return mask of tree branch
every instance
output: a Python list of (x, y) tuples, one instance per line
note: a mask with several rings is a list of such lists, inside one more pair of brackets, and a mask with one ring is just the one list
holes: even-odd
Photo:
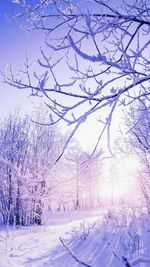
[(70, 255), (75, 261), (84, 266), (88, 267), (92, 267), (92, 266), (78, 259), (71, 251), (65, 244), (63, 240), (61, 239), (63, 238), (59, 238), (59, 239), (61, 243)]

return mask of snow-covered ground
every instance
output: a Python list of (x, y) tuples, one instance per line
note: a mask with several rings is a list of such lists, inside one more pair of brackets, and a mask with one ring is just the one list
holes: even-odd
[[(126, 219), (123, 213), (112, 218), (112, 214), (104, 215), (103, 211), (86, 211), (84, 212), (58, 213), (51, 213), (45, 216), (45, 225), (39, 226), (22, 227), (17, 229), (1, 226), (0, 231), (0, 267), (77, 267), (81, 266), (104, 267), (118, 267), (125, 266), (121, 259), (117, 256), (126, 256), (129, 260), (143, 255), (145, 257), (150, 257), (150, 221), (149, 216), (144, 215), (138, 219), (132, 221), (127, 229)], [(139, 267), (150, 266), (150, 262), (145, 265), (142, 263), (135, 266)]]

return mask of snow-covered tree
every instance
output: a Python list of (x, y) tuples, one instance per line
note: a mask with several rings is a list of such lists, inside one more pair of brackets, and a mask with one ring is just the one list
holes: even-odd
[(139, 176), (140, 184), (146, 203), (149, 214), (150, 212), (150, 123), (149, 125), (150, 118), (149, 103), (148, 105), (147, 100), (143, 101), (145, 100), (139, 102), (136, 106), (132, 105), (128, 113), (126, 113), (126, 125), (128, 128), (129, 133), (128, 136), (127, 140), (125, 141), (128, 147), (128, 149), (137, 155), (141, 163), (141, 167), (139, 171)]
[[(8, 222), (10, 224), (20, 224), (41, 223), (42, 215), (42, 210), (44, 209), (45, 199), (50, 193), (53, 182), (54, 176), (52, 171), (55, 167), (55, 162), (60, 152), (63, 142), (62, 136), (58, 128), (47, 125), (47, 126), (40, 125), (39, 123), (32, 122), (27, 115), (24, 119), (17, 110), (4, 119), (0, 124), (0, 210), (4, 223)], [(45, 119), (41, 111), (40, 116), (43, 120)]]
[(32, 210), (32, 214), (33, 220), (37, 222), (37, 223), (41, 223), (41, 219), (42, 211), (44, 203), (44, 198), (50, 194), (51, 194), (54, 177), (54, 173), (53, 169), (56, 169), (55, 163), (61, 151), (63, 143), (63, 138), (58, 128), (50, 125), (44, 125), (40, 124), (40, 120), (43, 123), (46, 119), (47, 114), (42, 112), (41, 109), (37, 113), (35, 118), (36, 122), (32, 125), (32, 129), (30, 133), (31, 137), (30, 138), (29, 159), (28, 166), (28, 174), (30, 177), (31, 181), (29, 185), (29, 189), (31, 198), (28, 204), (33, 206)]
[(100, 180), (101, 167), (102, 163), (101, 155), (100, 155), (96, 157), (91, 157), (90, 153), (86, 152), (83, 151), (80, 146), (76, 144), (76, 145), (71, 147), (73, 148), (67, 151), (66, 157), (70, 166), (71, 169), (72, 167), (73, 178), (71, 182), (73, 186), (73, 200), (74, 208), (75, 210), (82, 209), (97, 207), (99, 204), (100, 199), (99, 198), (100, 188), (99, 184)]
[[(12, 224), (12, 223), (21, 224), (23, 223), (23, 217), (24, 217), (22, 205), (23, 205), (23, 200), (22, 189), (24, 186), (25, 181), (22, 181), (20, 177), (26, 173), (26, 160), (28, 149), (29, 128), (29, 123), (28, 118), (21, 120), (20, 116), (18, 111), (15, 113), (10, 115), (1, 122), (0, 129), (0, 154), (6, 162), (1, 161), (0, 164), (0, 206), (1, 206), (0, 210), (3, 216), (3, 221)], [(19, 172), (20, 178), (15, 171), (15, 167)]]

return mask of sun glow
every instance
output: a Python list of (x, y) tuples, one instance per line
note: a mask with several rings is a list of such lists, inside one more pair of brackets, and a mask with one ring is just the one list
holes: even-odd
[[(133, 156), (128, 156), (130, 157), (121, 157), (112, 162), (111, 162), (105, 166), (104, 176), (104, 180), (102, 184), (100, 184), (100, 193), (102, 197), (103, 197), (112, 203), (118, 201), (132, 201), (130, 200), (134, 198), (138, 189), (137, 182), (137, 175), (139, 171), (140, 167), (138, 160)], [(110, 167), (107, 166), (109, 165)]]
[(118, 159), (117, 168), (120, 176), (121, 175), (125, 176), (134, 175), (138, 173), (140, 168), (140, 164), (138, 160), (135, 156), (130, 155), (127, 157), (120, 157), (122, 158)]

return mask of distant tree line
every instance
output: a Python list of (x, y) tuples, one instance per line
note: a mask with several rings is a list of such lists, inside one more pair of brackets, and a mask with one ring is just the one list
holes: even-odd
[(97, 193), (95, 193), (98, 176), (98, 160), (94, 161), (89, 158), (87, 154), (83, 152), (80, 147), (77, 152), (76, 145), (72, 143), (65, 156), (59, 163), (55, 164), (64, 143), (65, 139), (58, 127), (49, 125), (41, 125), (39, 121), (45, 121), (45, 115), (41, 111), (37, 112), (35, 120), (37, 122), (32, 122), (28, 116), (21, 116), (19, 111), (10, 114), (1, 121), (0, 126), (0, 212), (4, 223), (20, 225), (27, 225), (33, 223), (41, 224), (43, 210), (57, 210), (82, 209), (96, 206), (99, 202), (99, 188), (97, 188)]

